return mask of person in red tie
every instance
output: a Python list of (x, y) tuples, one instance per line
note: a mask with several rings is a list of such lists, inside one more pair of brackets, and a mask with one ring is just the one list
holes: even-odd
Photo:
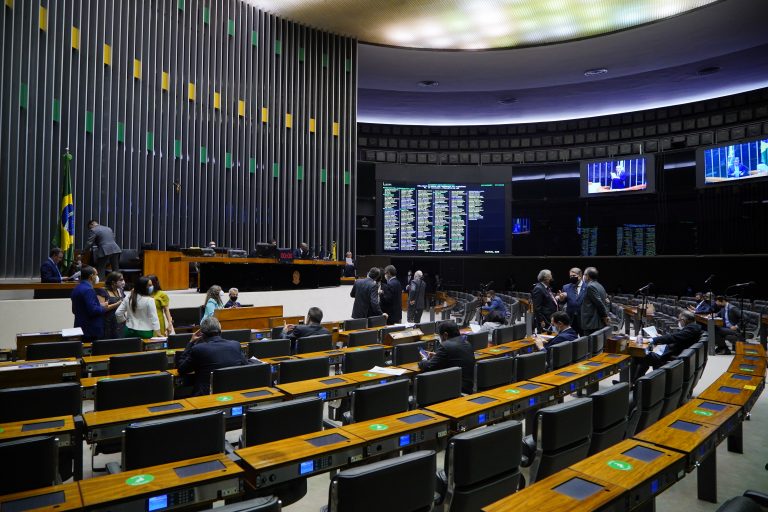
[(534, 286), (531, 293), (531, 298), (533, 303), (534, 323), (534, 328), (541, 330), (546, 330), (549, 326), (550, 319), (553, 313), (559, 310), (557, 300), (551, 289), (551, 285), (553, 278), (551, 271), (547, 269), (542, 269), (538, 275), (538, 282)]

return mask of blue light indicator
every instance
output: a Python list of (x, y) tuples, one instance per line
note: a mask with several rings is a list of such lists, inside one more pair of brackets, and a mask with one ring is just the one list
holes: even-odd
[(659, 488), (659, 481), (657, 480), (653, 480), (651, 483), (651, 492), (652, 494), (656, 494), (658, 492)]
[(486, 420), (486, 414), (484, 413), (478, 415), (478, 423), (484, 423)]
[(597, 376), (599, 380), (603, 378), (603, 372), (601, 371), (600, 370), (597, 374)]
[(319, 394), (318, 392), (318, 397), (322, 400), (326, 400), (327, 396), (327, 392), (320, 392)]
[(570, 389), (571, 391), (575, 391), (576, 386), (575, 383), (571, 383), (570, 385)]
[(383, 380), (380, 380), (381, 385), (382, 384), (387, 383), (387, 380), (385, 379), (381, 379)]
[(530, 398), (529, 401), (529, 406), (534, 406), (536, 402), (535, 403), (535, 398)]
[(409, 445), (411, 441), (410, 439), (410, 435), (404, 435), (399, 437), (399, 446), (405, 446)]
[(304, 475), (310, 473), (314, 471), (314, 462), (315, 461), (311, 460), (309, 461), (301, 462), (300, 465), (300, 475)]
[(237, 406), (231, 408), (231, 415), (234, 416), (241, 416), (243, 413), (243, 406)]
[(161, 496), (150, 497), (148, 500), (148, 511), (150, 512), (163, 509), (168, 507), (168, 495), (159, 495)]
[(263, 338), (263, 334), (261, 333), (256, 333), (256, 338), (257, 340), (261, 340)]

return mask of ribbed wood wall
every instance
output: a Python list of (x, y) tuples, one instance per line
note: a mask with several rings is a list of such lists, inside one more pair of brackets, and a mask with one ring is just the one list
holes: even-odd
[(273, 237), (283, 246), (295, 247), (301, 240), (328, 251), (335, 240), (340, 252), (354, 249), (356, 146), (356, 41), (288, 22), (236, 0), (3, 0), (0, 57), (0, 212), (5, 228), (0, 240), (0, 277), (35, 276), (49, 249), (59, 213), (61, 182), (61, 156), (67, 147), (74, 157), (72, 170), (76, 221), (75, 248), (84, 247), (87, 219), (94, 218), (113, 228), (122, 248), (138, 248), (145, 242), (160, 247), (202, 245), (213, 239), (218, 245), (248, 249)]

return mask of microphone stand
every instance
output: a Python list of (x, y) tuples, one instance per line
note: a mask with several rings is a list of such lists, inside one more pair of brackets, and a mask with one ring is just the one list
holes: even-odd
[(646, 319), (647, 301), (647, 289), (641, 292), (642, 299), (641, 306), (639, 313), (640, 316), (639, 329), (640, 332), (636, 332), (635, 336), (642, 335), (642, 331)]

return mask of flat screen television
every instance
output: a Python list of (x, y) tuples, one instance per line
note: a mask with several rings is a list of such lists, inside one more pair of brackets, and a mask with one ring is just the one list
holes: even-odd
[(624, 194), (650, 193), (655, 191), (655, 170), (653, 156), (649, 155), (641, 156), (618, 157), (596, 161), (587, 161), (581, 163), (581, 197), (610, 196)]
[(520, 217), (514, 217), (512, 220), (512, 235), (525, 235), (530, 234), (531, 230), (531, 222), (530, 218)]
[(699, 188), (750, 181), (768, 177), (768, 137), (763, 137), (759, 139), (734, 142), (697, 150), (697, 184)]
[(382, 218), (380, 226), (382, 249), (384, 253), (398, 253), (421, 254), (432, 253), (455, 254), (504, 254), (506, 249), (506, 183), (484, 183), (446, 182), (438, 183), (382, 181), (380, 199)]

